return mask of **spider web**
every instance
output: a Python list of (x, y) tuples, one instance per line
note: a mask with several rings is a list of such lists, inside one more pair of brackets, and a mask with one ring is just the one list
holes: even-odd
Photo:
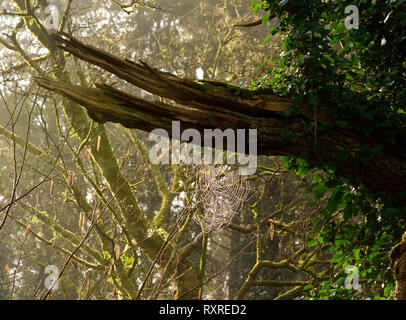
[(245, 176), (240, 176), (237, 169), (224, 165), (214, 165), (200, 164), (198, 165), (193, 165), (190, 173), (195, 176), (196, 185), (194, 206), (200, 206), (200, 215), (195, 217), (196, 221), (200, 224), (204, 232), (218, 232), (230, 224), (232, 219), (241, 209), (243, 204), (248, 198), (250, 191), (249, 183)]

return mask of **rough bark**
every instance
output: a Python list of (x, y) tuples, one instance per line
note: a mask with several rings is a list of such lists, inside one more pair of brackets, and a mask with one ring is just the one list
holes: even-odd
[(393, 274), (396, 281), (395, 298), (397, 300), (406, 300), (406, 233), (405, 233), (401, 242), (393, 248), (390, 255), (391, 263), (391, 269)]

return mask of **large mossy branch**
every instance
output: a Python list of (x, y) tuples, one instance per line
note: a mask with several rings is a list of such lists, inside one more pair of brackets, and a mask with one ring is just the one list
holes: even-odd
[[(42, 234), (41, 232), (37, 232), (31, 229), (30, 232), (34, 237), (44, 243), (50, 247), (55, 249), (58, 252), (66, 256), (66, 255), (70, 255), (72, 252), (66, 249), (55, 244), (54, 241), (46, 239)], [(95, 269), (102, 271), (104, 271), (104, 267), (103, 266), (94, 264), (89, 262), (77, 255), (73, 255), (72, 258), (77, 262), (84, 265), (85, 267)], [(19, 226), (26, 230), (27, 224), (27, 223), (14, 217), (15, 216), (11, 216), (11, 219), (15, 221)]]
[(181, 79), (169, 73), (159, 71), (149, 66), (144, 62), (138, 63), (121, 59), (101, 50), (89, 45), (85, 45), (70, 35), (62, 32), (52, 33), (52, 37), (62, 44), (59, 46), (64, 50), (83, 60), (100, 67), (110, 72), (136, 86), (151, 93), (162, 97), (171, 99), (180, 104), (204, 110), (209, 110), (227, 114), (233, 114), (237, 113), (252, 116), (257, 116), (270, 115), (277, 111), (287, 110), (293, 104), (289, 97), (283, 97), (270, 93), (264, 94), (256, 91), (240, 88), (222, 83), (207, 81), (197, 81), (189, 79)]
[(162, 198), (162, 200), (160, 208), (154, 217), (152, 221), (152, 225), (157, 228), (161, 228), (169, 221), (172, 203), (179, 190), (179, 173), (177, 165), (173, 165), (172, 169), (173, 179), (170, 189), (167, 184), (163, 173), (161, 170), (159, 165), (154, 164), (149, 161), (149, 155), (145, 145), (132, 131), (128, 130), (128, 133), (132, 141), (141, 155), (148, 164), (150, 170)]
[[(181, 129), (194, 128), (202, 132), (204, 128), (234, 129), (245, 128), (258, 128), (258, 154), (269, 155), (285, 155), (297, 157), (305, 155), (313, 161), (336, 166), (340, 175), (350, 179), (355, 185), (362, 184), (372, 192), (385, 192), (392, 197), (397, 197), (406, 183), (406, 161), (396, 149), (383, 145), (380, 155), (369, 161), (362, 160), (362, 153), (374, 147), (379, 140), (379, 136), (373, 137), (364, 135), (356, 122), (350, 123), (344, 128), (334, 126), (315, 136), (313, 130), (305, 129), (322, 120), (334, 124), (336, 120), (334, 114), (319, 113), (310, 115), (307, 107), (303, 106), (303, 117), (282, 117), (274, 111), (285, 110), (292, 105), (289, 97), (280, 97), (270, 92), (260, 94), (241, 88), (239, 93), (238, 88), (224, 83), (179, 78), (174, 75), (156, 70), (144, 63), (139, 64), (115, 57), (108, 53), (84, 44), (66, 33), (55, 33), (51, 36), (61, 43), (61, 47), (75, 56), (110, 72), (136, 86), (164, 98), (170, 99), (183, 106), (174, 106), (158, 102), (149, 102), (105, 85), (99, 85), (97, 89), (92, 89), (58, 83), (43, 79), (37, 80), (40, 85), (56, 92), (86, 107), (95, 120), (100, 122), (111, 121), (120, 123), (127, 127), (150, 131), (156, 128), (162, 128), (171, 132), (171, 120), (181, 120)], [(339, 150), (347, 152), (346, 158), (335, 156)]]
[[(144, 100), (109, 86), (100, 84), (95, 88), (87, 88), (53, 80), (37, 78), (37, 83), (42, 87), (55, 92), (85, 107), (92, 118), (96, 121), (103, 123), (109, 121), (119, 123), (128, 128), (135, 128), (147, 131), (151, 131), (157, 128), (162, 128), (168, 131), (170, 137), (172, 133), (172, 121), (181, 121), (181, 130), (189, 128), (197, 129), (203, 135), (205, 129), (225, 129), (258, 128), (258, 150), (259, 154), (288, 155), (293, 155), (297, 152), (309, 150), (311, 146), (311, 140), (300, 132), (303, 127), (303, 120), (297, 119), (274, 117), (243, 117), (209, 110), (187, 109), (181, 106), (174, 106), (157, 101), (153, 102)], [(296, 132), (298, 136), (294, 144), (286, 140), (283, 136), (284, 131)]]
[[(97, 88), (87, 88), (66, 83), (44, 79), (37, 79), (37, 83), (41, 86), (57, 93), (86, 107), (90, 116), (98, 122), (112, 121), (123, 125), (129, 128), (135, 128), (148, 131), (158, 128), (166, 129), (171, 136), (172, 130), (172, 121), (177, 120), (181, 121), (181, 130), (189, 128), (195, 128), (203, 134), (204, 129), (216, 128), (223, 129), (258, 128), (258, 154), (298, 156), (302, 154), (309, 154), (317, 160), (323, 159), (327, 163), (337, 163), (341, 175), (357, 177), (369, 189), (373, 191), (384, 191), (393, 196), (397, 196), (406, 182), (406, 176), (402, 174), (406, 169), (406, 163), (402, 159), (386, 150), (373, 161), (360, 161), (357, 157), (358, 153), (371, 147), (367, 140), (362, 137), (356, 129), (339, 129), (331, 130), (326, 134), (318, 136), (318, 143), (323, 146), (322, 153), (315, 154), (313, 147), (314, 140), (311, 132), (306, 131), (305, 126), (309, 121), (295, 117), (250, 117), (199, 109), (190, 110), (181, 106), (174, 106), (157, 101), (153, 102), (144, 100), (106, 85), (97, 85)], [(336, 148), (349, 150), (348, 158), (342, 159), (335, 157)], [(288, 132), (293, 133), (295, 138), (289, 139), (283, 135)]]

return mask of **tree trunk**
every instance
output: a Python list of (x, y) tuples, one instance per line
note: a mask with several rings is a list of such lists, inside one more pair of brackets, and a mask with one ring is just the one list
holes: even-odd
[(391, 252), (390, 256), (391, 260), (391, 269), (393, 273), (394, 277), (396, 281), (395, 298), (397, 300), (406, 300), (406, 234), (405, 232), (402, 242), (395, 246)]

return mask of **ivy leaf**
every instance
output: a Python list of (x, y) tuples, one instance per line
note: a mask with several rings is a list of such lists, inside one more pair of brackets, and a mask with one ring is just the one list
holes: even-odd
[(270, 41), (272, 37), (272, 35), (268, 35), (263, 42), (262, 45), (264, 45)]
[(311, 240), (308, 244), (308, 248), (310, 248), (316, 246), (318, 244), (318, 240), (316, 239)]
[(264, 25), (268, 23), (270, 19), (270, 13), (266, 13), (263, 18), (262, 21), (262, 25)]
[(306, 291), (312, 289), (312, 284), (307, 284), (303, 289), (303, 291)]
[(250, 8), (254, 8), (258, 1), (259, 0), (253, 0), (251, 4), (250, 3)]
[(384, 295), (385, 297), (389, 297), (392, 291), (394, 286), (393, 283), (388, 283), (385, 288), (384, 291)]
[(255, 6), (253, 10), (253, 14), (255, 15), (261, 8), (261, 6), (262, 5), (259, 4), (255, 5)]
[(344, 31), (346, 28), (344, 23), (343, 22), (339, 22), (341, 23), (338, 23), (336, 27), (336, 31), (340, 33)]
[(355, 259), (358, 261), (360, 260), (360, 249), (354, 249), (353, 251)]

